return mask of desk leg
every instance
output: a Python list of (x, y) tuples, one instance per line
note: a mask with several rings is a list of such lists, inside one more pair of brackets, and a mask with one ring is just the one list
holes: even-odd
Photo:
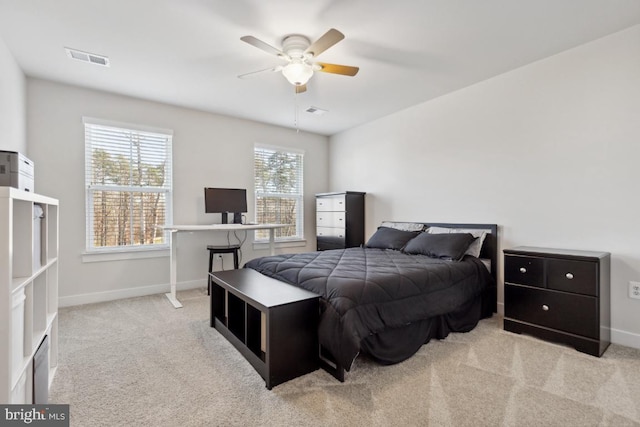
[(274, 228), (270, 228), (269, 231), (269, 243), (270, 255), (275, 255), (275, 243), (274, 245), (275, 239), (275, 230)]
[(165, 294), (168, 299), (175, 308), (179, 308), (183, 307), (181, 303), (177, 300), (176, 294), (177, 272), (177, 232), (172, 230), (169, 234), (170, 244), (170, 281), (171, 291)]

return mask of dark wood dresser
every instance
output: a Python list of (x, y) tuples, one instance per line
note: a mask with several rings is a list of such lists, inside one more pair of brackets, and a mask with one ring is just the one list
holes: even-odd
[(610, 254), (606, 252), (597, 252), (531, 247), (519, 247), (503, 251), (505, 256), (504, 269), (504, 329), (512, 332), (529, 334), (547, 340), (569, 345), (584, 353), (596, 356), (601, 356), (610, 343)]
[(345, 191), (347, 192), (324, 193), (316, 195), (316, 219), (317, 241), (317, 250), (339, 249), (351, 247), (357, 247), (364, 244), (364, 205), (365, 193), (359, 192)]

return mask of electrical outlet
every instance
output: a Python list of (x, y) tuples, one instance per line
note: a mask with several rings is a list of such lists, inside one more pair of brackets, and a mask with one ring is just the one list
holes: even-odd
[(635, 299), (640, 299), (640, 282), (629, 281), (629, 297)]

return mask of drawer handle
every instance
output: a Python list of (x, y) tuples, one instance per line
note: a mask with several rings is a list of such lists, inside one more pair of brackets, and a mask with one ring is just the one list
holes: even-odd
[(574, 275), (571, 273), (566, 273), (565, 277), (570, 280), (574, 278)]
[(527, 272), (526, 268), (522, 267), (518, 270), (522, 273), (526, 273)]
[(549, 311), (549, 306), (547, 305), (542, 305), (542, 310), (545, 311)]

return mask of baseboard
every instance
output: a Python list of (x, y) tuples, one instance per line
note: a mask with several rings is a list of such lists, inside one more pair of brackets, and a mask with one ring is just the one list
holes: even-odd
[[(58, 301), (60, 307), (66, 307), (94, 303), (102, 302), (135, 297), (150, 295), (169, 292), (170, 288), (169, 284), (155, 285), (115, 290), (111, 291), (98, 292), (60, 297)], [(182, 290), (193, 289), (202, 287), (206, 287), (206, 280), (202, 279), (177, 283), (177, 289)]]
[(504, 316), (504, 303), (500, 302), (497, 302), (497, 313), (503, 316)]
[(626, 331), (611, 328), (611, 343), (617, 344), (633, 348), (640, 349), (640, 334), (633, 333)]

